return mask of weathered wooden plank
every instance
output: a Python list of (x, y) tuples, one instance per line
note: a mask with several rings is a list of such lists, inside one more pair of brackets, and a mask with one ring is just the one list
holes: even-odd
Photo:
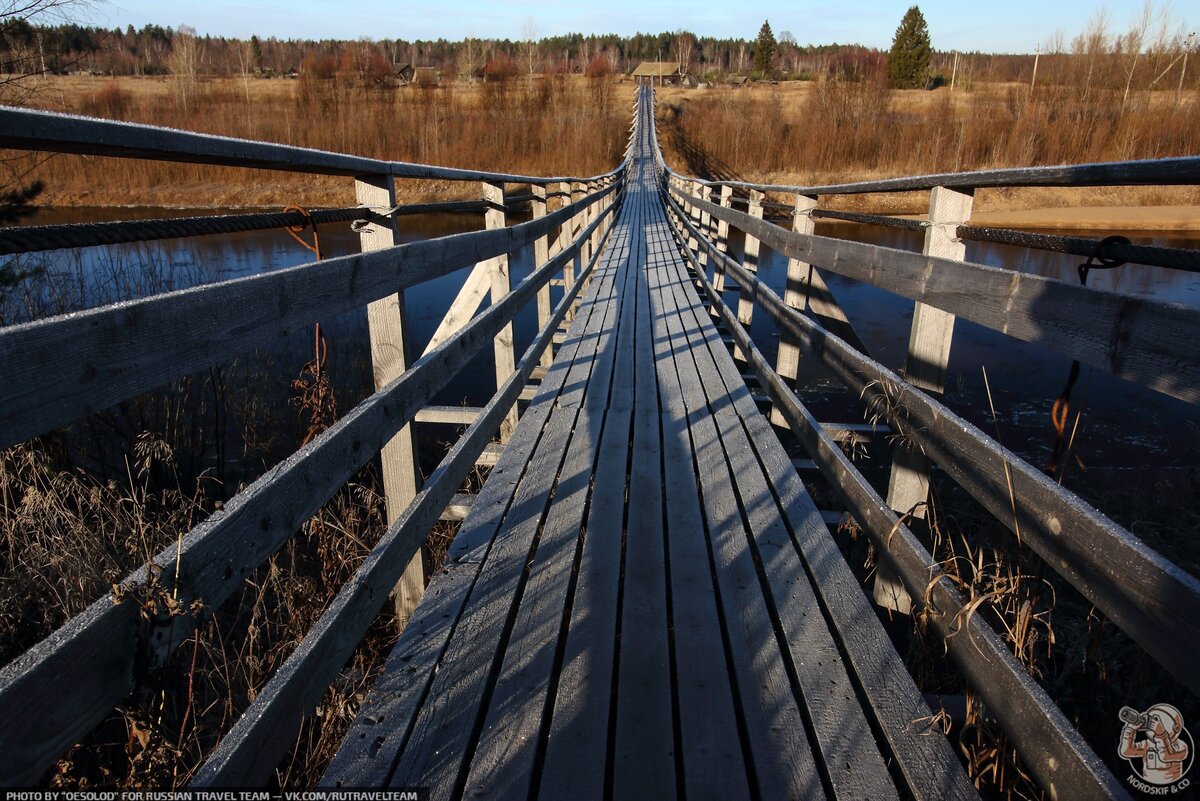
[[(695, 799), (717, 794), (732, 800), (750, 798), (751, 786), (738, 725), (731, 671), (727, 665), (715, 583), (712, 572), (685, 405), (665, 322), (657, 319), (652, 330), (663, 420), (663, 458), (674, 655), (684, 796)], [(655, 290), (659, 291), (660, 277), (657, 270), (653, 275)]]
[[(717, 232), (716, 245), (721, 253), (729, 253), (729, 222), (710, 213), (710, 217), (716, 220)], [(723, 269), (719, 260), (714, 260), (712, 267), (713, 284), (719, 292), (723, 292), (725, 287), (725, 278)], [(728, 186), (721, 186), (720, 191), (719, 205), (725, 208), (731, 208), (733, 197), (733, 188)]]
[[(615, 365), (628, 344), (616, 341), (626, 309), (615, 289), (610, 302), (614, 306), (606, 327), (594, 335), (595, 356), (580, 407), (557, 472), (553, 492), (528, 557), (524, 561), (524, 583), (503, 651), (489, 704), (466, 773), (463, 795), (470, 798), (501, 798), (524, 797), (531, 793), (536, 755), (548, 733), (544, 728), (564, 643), (561, 638), (567, 610), (572, 608), (572, 583), (600, 437), (607, 426), (607, 402)], [(616, 286), (620, 286), (629, 265), (616, 261), (605, 269), (617, 269)], [(520, 520), (517, 529), (508, 529), (501, 536), (519, 536)]]
[[(627, 200), (603, 259), (622, 272), (614, 291), (621, 295), (616, 341), (620, 349), (612, 377), (608, 413), (597, 453), (594, 482), (579, 561), (570, 623), (553, 699), (553, 713), (546, 739), (544, 765), (538, 790), (539, 799), (570, 799), (574, 801), (595, 801), (604, 797), (608, 760), (607, 746), (618, 629), (617, 615), (622, 565), (623, 519), (613, 511), (624, 507), (627, 484), (626, 468), (629, 445), (629, 420), (633, 397), (631, 352), (635, 315), (624, 299), (635, 279), (640, 208), (638, 199)], [(606, 747), (597, 747), (602, 735)]]
[(440, 520), (461, 522), (466, 519), (469, 513), (475, 499), (475, 495), (467, 493), (455, 493), (445, 506), (439, 517)]
[[(0, 422), (0, 447), (11, 445), (198, 370), (227, 361), (252, 348), (268, 345), (279, 337), (311, 325), (316, 320), (343, 313), (480, 260), (521, 247), (577, 212), (581, 206), (564, 208), (539, 220), (497, 231), (471, 232), (338, 258), (0, 329), (0, 371), (8, 378), (0, 384), (0, 406), (6, 410)], [(580, 202), (600, 202), (602, 196)]]
[(461, 169), (364, 158), (300, 147), (183, 131), (170, 128), (0, 106), (0, 148), (157, 160), (347, 176), (388, 174), (396, 177), (472, 181), (496, 181), (542, 185), (569, 180), (565, 177), (544, 177)]
[(697, 369), (689, 350), (687, 336), (671, 293), (668, 268), (658, 269), (658, 286), (651, 296), (655, 317), (663, 319), (664, 335), (670, 343), (687, 414), (695, 471), (700, 485), (704, 517), (716, 579), (727, 652), (739, 697), (744, 731), (744, 751), (754, 776), (757, 793), (765, 798), (801, 798), (823, 793), (823, 786), (803, 718), (777, 646), (769, 612), (760, 589), (730, 473)]
[[(355, 471), (374, 455), (476, 352), (485, 346), (571, 254), (566, 253), (529, 277), (433, 353), (422, 358), (400, 378), (358, 405), (336, 424), (232, 499), (223, 511), (189, 531), (180, 548), (168, 547), (154, 558), (161, 571), (158, 581), (175, 590), (182, 604), (201, 599), (207, 608), (214, 609)], [(129, 604), (114, 604), (107, 595), (0, 672), (0, 716), (9, 724), (0, 731), (0, 782), (15, 784), (31, 781), (60, 753), (100, 719), (102, 706), (111, 709), (130, 686), (139, 628), (137, 616), (129, 614)], [(176, 616), (165, 627), (154, 627), (146, 634), (151, 652), (162, 657), (190, 635), (195, 620)], [(146, 581), (145, 567), (125, 579), (126, 586), (142, 586)], [(110, 666), (99, 683), (92, 679), (93, 662)]]
[(414, 418), (415, 422), (424, 423), (464, 425), (472, 425), (483, 411), (481, 407), (467, 406), (434, 406), (430, 405), (417, 412)]
[(636, 304), (639, 324), (634, 376), (634, 405), (631, 454), (625, 533), (624, 580), (621, 599), (620, 654), (614, 739), (612, 784), (614, 797), (627, 798), (638, 796), (668, 799), (676, 796), (675, 759), (677, 748), (673, 727), (665, 555), (662, 527), (663, 509), (658, 398), (652, 344), (647, 316), (652, 314), (644, 276), (654, 258), (655, 239), (661, 236), (662, 216), (651, 177), (643, 165), (639, 190), (646, 208), (639, 235), (645, 241), (643, 252), (648, 258), (635, 266), (642, 274), (630, 303)]
[(476, 461), (476, 466), (481, 467), (494, 467), (498, 462), (504, 450), (504, 446), (496, 442), (492, 442), (487, 444)]
[[(545, 327), (545, 323), (553, 310), (549, 283), (538, 293), (538, 324), (539, 330)], [(543, 186), (532, 186), (534, 198), (532, 202), (532, 218), (536, 220), (545, 216), (548, 210), (547, 199), (547, 188)], [(543, 234), (534, 241), (534, 264), (535, 268), (546, 262), (549, 257), (549, 244), (548, 235)], [(542, 365), (548, 367), (554, 359), (554, 350), (552, 346), (543, 352), (542, 359)]]
[[(584, 400), (593, 365), (590, 359), (574, 363), (530, 460), (525, 476), (518, 485), (503, 526), (503, 536), (498, 536), (479, 574), (466, 607), (447, 646), (424, 703), (414, 719), (407, 747), (401, 752), (391, 782), (396, 785), (430, 785), (434, 800), (458, 795), (467, 780), (468, 758), (479, 739), (511, 631), (510, 626), (522, 600), (521, 588), (527, 560), (535, 555), (536, 538)], [(605, 297), (600, 303), (604, 315), (592, 314), (585, 336), (600, 336), (607, 328), (605, 315), (612, 314), (616, 303)]]
[[(759, 239), (746, 232), (743, 254), (743, 268), (753, 274), (757, 274), (761, 245)], [(750, 325), (752, 321), (754, 306), (753, 298), (743, 286), (739, 301), (738, 310), (738, 320), (744, 325)], [(764, 194), (752, 189), (748, 206), (750, 216), (761, 220), (763, 216), (763, 206)]]
[[(455, 331), (461, 328), (476, 312), (491, 287), (492, 273), (494, 268), (492, 260), (486, 260), (475, 265), (464, 280), (450, 306), (421, 353), (427, 353), (433, 350)], [(547, 285), (542, 291), (548, 291)]]
[[(758, 412), (734, 364), (706, 316), (694, 313), (699, 304), (679, 266), (674, 291), (688, 336), (691, 355), (705, 391), (746, 525), (751, 556), (759, 572), (757, 579), (783, 643), (780, 654), (798, 696), (806, 708), (814, 749), (824, 764), (824, 771), (834, 795), (846, 799), (898, 797), (883, 756), (874, 745), (875, 738), (825, 619), (814, 611), (820, 608), (813, 586), (818, 578), (828, 580), (835, 567), (821, 576), (810, 576), (792, 539), (793, 530), (798, 541), (828, 544), (821, 556), (836, 556), (854, 591), (861, 597), (830, 536), (765, 418)], [(906, 716), (927, 714), (922, 697), (910, 680), (912, 704), (889, 712)], [(851, 625), (875, 625), (879, 644), (895, 655), (885, 635), (872, 616)], [(946, 756), (953, 762), (953, 753), (946, 749)]]
[[(812, 288), (813, 267), (805, 262), (794, 258), (788, 258), (784, 300), (790, 307), (802, 311), (806, 308), (810, 289)], [(799, 349), (789, 336), (780, 336), (777, 353), (776, 370), (781, 376), (795, 380), (798, 374), (799, 360)], [(817, 207), (818, 197), (811, 195), (795, 195), (793, 216), (793, 231), (802, 234), (812, 234), (816, 228), (810, 212)], [(776, 408), (772, 408), (770, 422), (780, 426), (785, 420)]]
[[(1200, 356), (1192, 345), (1200, 336), (1200, 310), (1181, 305), (1125, 296), (1024, 273), (860, 243), (793, 233), (734, 210), (707, 204), (711, 213), (751, 232), (774, 250), (943, 310), (1027, 342), (1031, 342), (1119, 376), (1192, 403), (1200, 402)], [(700, 202), (675, 193), (689, 203)]]
[(995, 187), (1070, 186), (1074, 187), (1158, 185), (1186, 185), (1200, 183), (1200, 157), (1190, 156), (1147, 160), (987, 170), (957, 173), (946, 173), (820, 186), (775, 185), (733, 181), (713, 181), (708, 184), (787, 194), (814, 194), (818, 195), (918, 191), (940, 186), (956, 189), (973, 189)]
[[(769, 487), (789, 524), (809, 581), (829, 619), (832, 633), (847, 655), (847, 666), (868, 701), (867, 710), (887, 740), (887, 759), (895, 759), (907, 781), (905, 790), (917, 798), (977, 797), (946, 740), (931, 736), (914, 722), (929, 715), (928, 708), (838, 550), (787, 457), (766, 420), (748, 403), (743, 384), (727, 369), (720, 374), (726, 390), (734, 397), (745, 432), (758, 456), (768, 484), (751, 489), (750, 495), (761, 495)], [(852, 713), (836, 709), (837, 693), (833, 708), (824, 705), (825, 734), (819, 741), (839, 743), (838, 720), (852, 717)], [(735, 330), (763, 382), (769, 379), (785, 386), (779, 374), (766, 375), (761, 369), (765, 362), (740, 325)], [(797, 662), (812, 670), (813, 656), (821, 646), (807, 643), (794, 649)], [(773, 564), (759, 551), (772, 586), (789, 571), (787, 565)], [(720, 342), (709, 332), (706, 345), (715, 363), (729, 358)], [(831, 757), (823, 744), (831, 778), (837, 782), (844, 774), (845, 760)], [(800, 616), (793, 611), (790, 620), (801, 625), (810, 622), (804, 612), (818, 607), (816, 599), (799, 602)], [(879, 791), (851, 785), (839, 789), (852, 797), (875, 796)], [(753, 469), (734, 471), (740, 482), (746, 477), (759, 482)], [(734, 314), (723, 302), (718, 310), (733, 327)], [(814, 724), (819, 726), (821, 705), (812, 703)], [(705, 280), (706, 295), (715, 300), (718, 295)], [(734, 463), (738, 458), (737, 451), (726, 448)], [(788, 635), (789, 644), (801, 641), (796, 634)], [(830, 665), (835, 659), (820, 659), (818, 664)], [(812, 683), (824, 688), (825, 680)], [(830, 436), (822, 424), (821, 435)]]
[[(1177, 613), (1188, 604), (1200, 604), (1200, 582), (1024, 461), (1006, 451), (980, 431), (935, 400), (908, 385), (889, 370), (831, 336), (806, 317), (788, 309), (776, 293), (758, 283), (735, 262), (726, 259), (726, 267), (740, 279), (753, 284), (756, 295), (782, 328), (794, 334), (804, 351), (817, 357), (869, 405), (885, 412), (894, 430), (916, 439), (928, 456), (1010, 528), (1020, 527), (1021, 539), (1187, 686), (1200, 689), (1200, 622)], [(1015, 497), (1017, 514), (1015, 521), (1010, 505)]]
[[(322, 784), (342, 786), (386, 786), (407, 740), (411, 725), (426, 699), (448, 640), (454, 633), (482, 564), (509, 509), (517, 484), (524, 475), (539, 437), (533, 434), (511, 441), (485, 483), (470, 517), (452, 543), (442, 573), (430, 586), (421, 609), (389, 657), (387, 668), (367, 697), (352, 730), (323, 777)], [(542, 429), (578, 360), (591, 360), (590, 344), (581, 336), (568, 341), (550, 368), (536, 398), (523, 417), (524, 428), (531, 431)], [(583, 329), (590, 327), (591, 314), (604, 312), (593, 296), (582, 303), (576, 325)], [(601, 297), (605, 292), (604, 277), (596, 286)]]

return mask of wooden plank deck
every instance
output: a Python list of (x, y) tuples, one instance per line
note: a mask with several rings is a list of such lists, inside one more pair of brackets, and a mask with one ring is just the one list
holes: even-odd
[(930, 714), (769, 424), (753, 401), (689, 276), (658, 193), (647, 98), (643, 97), (634, 158), (620, 215), (562, 348), (474, 504), (439, 575), (435, 577), (324, 780), (329, 786), (429, 786), (432, 799), (491, 798), (967, 798), (975, 794), (944, 737), (928, 734), (921, 720)]

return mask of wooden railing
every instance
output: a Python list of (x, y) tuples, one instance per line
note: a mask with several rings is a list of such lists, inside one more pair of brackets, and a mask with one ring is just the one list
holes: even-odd
[[(1200, 309), (1126, 296), (965, 261), (961, 232), (969, 221), (974, 188), (998, 186), (1083, 186), (1200, 183), (1200, 158), (949, 174), (820, 187), (800, 187), (699, 180), (673, 172), (659, 153), (664, 199), (700, 286), (773, 403), (772, 420), (790, 429), (882, 557), (876, 577), (875, 600), (894, 610), (925, 614), (969, 685), (977, 692), (1052, 798), (1124, 797), (1126, 791), (1000, 637), (966, 599), (906, 523), (924, 515), (930, 464), (937, 465), (1045, 562), (1123, 630), (1191, 693), (1200, 692), (1200, 619), (1184, 610), (1200, 608), (1200, 581), (946, 407), (937, 398), (945, 378), (956, 315), (1194, 404), (1200, 401)], [(801, 354), (827, 368), (903, 441), (895, 453), (886, 501), (874, 490), (792, 388)], [(923, 254), (813, 235), (820, 199), (831, 194), (930, 190)], [(825, 269), (917, 301), (903, 377), (869, 357), (821, 274)], [(786, 292), (783, 298), (757, 278), (759, 242), (788, 257)], [(758, 307), (771, 316), (781, 335), (776, 363), (770, 364), (749, 336), (748, 328)], [(794, 196), (792, 231), (763, 220), (767, 193)], [(1197, 263), (1197, 252), (1146, 248), (1150, 255), (1184, 265)], [(745, 232), (745, 259), (739, 262), (729, 256), (729, 226)], [(741, 288), (736, 312), (722, 298), (726, 280)], [(732, 209), (734, 188), (747, 192), (747, 212)], [(1046, 245), (1062, 250), (1060, 238), (1045, 237)]]
[[(503, 443), (517, 419), (517, 399), (540, 363), (549, 363), (556, 334), (588, 281), (622, 195), (625, 163), (606, 174), (586, 178), (525, 176), (375, 160), (300, 148), (26, 110), (0, 108), (0, 147), (353, 176), (359, 207), (314, 213), (316, 219), (360, 220), (361, 253), (0, 329), (0, 447), (11, 446), (304, 328), (321, 318), (367, 306), (376, 391), (316, 438), (230, 500), (223, 508), (121, 583), (124, 601), (108, 594), (0, 672), (0, 787), (34, 783), (58, 757), (107, 715), (133, 687), (135, 674), (160, 663), (196, 629), (193, 615), (144, 615), (135, 599), (151, 584), (171, 594), (184, 610), (195, 600), (214, 611), (366, 462), (381, 457), (389, 525), (386, 533), (205, 765), (196, 783), (227, 785), (264, 781), (289, 748), (298, 730), (393, 591), (401, 623), (418, 603), (425, 579), (419, 548), (497, 431)], [(11, 229), (0, 236), (5, 253), (297, 224), (293, 214), (259, 215)], [(397, 177), (481, 182), (482, 200), (467, 205), (485, 211), (486, 229), (397, 246), (395, 218), (415, 209), (395, 204)], [(474, 264), (424, 353), (416, 354), (405, 328), (404, 290)], [(497, 392), (483, 408), (447, 411), (428, 405), (435, 394), (489, 344), (495, 356)], [(464, 421), (471, 424), (422, 486), (417, 470), (412, 421)], [(518, 312), (536, 298), (539, 334), (517, 360), (511, 323)], [(530, 184), (533, 220), (507, 226), (504, 188), (509, 184)], [(535, 269), (515, 287), (510, 284), (508, 257), (532, 244)], [(563, 286), (563, 298), (552, 307), (551, 282)], [(475, 313), (487, 294), (492, 304)]]

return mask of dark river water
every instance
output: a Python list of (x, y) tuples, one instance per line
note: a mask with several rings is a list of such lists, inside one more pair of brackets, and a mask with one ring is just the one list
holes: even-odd
[[(30, 297), (10, 299), (5, 313), (10, 322), (26, 308), (88, 305), (274, 270), (311, 261), (311, 255), (281, 230), (49, 253), (41, 264), (49, 276)], [(1068, 481), (1081, 489), (1136, 484), (1152, 492), (1187, 490), (1200, 463), (1200, 416), (1195, 407), (1085, 366), (1074, 391), (1071, 420), (1082, 411), (1074, 449), (1079, 458)], [(960, 319), (956, 323), (945, 400), (952, 409), (994, 434), (982, 377), (986, 367), (1003, 444), (1038, 466), (1044, 465), (1054, 441), (1048, 411), (1065, 382), (1071, 360)], [(872, 355), (894, 370), (902, 370), (914, 303), (890, 293), (826, 272), (826, 279)], [(321, 322), (330, 346), (329, 368), (338, 388), (340, 409), (346, 410), (371, 390), (365, 310)], [(1093, 272), (1088, 286), (1200, 308), (1200, 275), (1130, 264), (1115, 270)], [(1080, 258), (969, 241), (966, 259), (1074, 282)], [(423, 344), (434, 331), (466, 274), (465, 269), (406, 291), (411, 339)], [(802, 364), (801, 395), (821, 420), (862, 421), (853, 398), (812, 362)], [(495, 389), (490, 349), (464, 368), (434, 403), (482, 405)], [(920, 251), (921, 233), (839, 223), (818, 223), (817, 233)], [(480, 215), (428, 215), (401, 219), (402, 242), (481, 228)], [(44, 210), (24, 224), (46, 224), (188, 213), (108, 208)], [(272, 351), (282, 376), (295, 376), (312, 354), (312, 332), (299, 332)], [(358, 236), (345, 224), (322, 226), (321, 243), (328, 256), (357, 252)], [(1133, 242), (1200, 249), (1200, 238), (1149, 232), (1125, 232)], [(787, 259), (766, 249), (761, 260), (760, 276), (782, 295)], [(768, 315), (757, 312), (751, 334), (768, 355), (774, 357), (778, 337)], [(518, 354), (535, 336), (535, 313), (532, 303), (515, 322)], [(531, 251), (525, 250), (511, 262), (514, 283), (531, 269)], [(287, 381), (280, 379), (268, 393), (286, 394)], [(737, 256), (741, 242), (731, 243)]]

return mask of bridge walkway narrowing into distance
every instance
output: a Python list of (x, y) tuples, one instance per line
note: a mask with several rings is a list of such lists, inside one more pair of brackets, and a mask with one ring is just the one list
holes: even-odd
[(769, 423), (758, 409), (699, 297), (667, 218), (655, 148), (651, 98), (641, 96), (623, 204), (563, 347), (491, 475), (330, 768), (324, 782), (349, 786), (427, 786), (437, 798), (806, 798), (971, 797), (975, 793), (944, 737), (927, 735), (929, 711)]
[[(425, 578), (421, 546), (437, 520), (471, 513), (324, 779), (333, 785), (424, 785), (438, 798), (942, 798), (974, 795), (949, 739), (930, 729), (929, 711), (774, 434), (785, 426), (826, 488), (875, 551), (874, 601), (913, 618), (942, 648), (986, 727), (995, 723), (1020, 759), (1012, 768), (1061, 801), (1131, 797), (1111, 767), (1124, 764), (1107, 732), (1083, 732), (1030, 670), (1014, 653), (1010, 625), (1031, 625), (1026, 605), (1008, 612), (987, 603), (977, 581), (925, 544), (909, 522), (928, 498), (933, 467), (990, 515), (1006, 545), (1120, 631), (1156, 686), (1194, 720), (1200, 673), (1199, 579), (941, 402), (956, 318), (1187, 404), (1200, 403), (1200, 310), (967, 260), (964, 239), (1200, 273), (1200, 251), (971, 225), (972, 193), (986, 187), (1200, 186), (1200, 157), (948, 173), (822, 186), (785, 186), (696, 178), (671, 171), (658, 151), (650, 93), (639, 95), (627, 158), (605, 175), (546, 177), (415, 164), (0, 106), (0, 148), (340, 176), (354, 180), (357, 206), (311, 213), (253, 213), (0, 229), (0, 255), (357, 220), (360, 252), (0, 328), (0, 449), (78, 424), (99, 412), (303, 333), (328, 316), (365, 313), (376, 392), (225, 501), (43, 639), (0, 669), (0, 786), (46, 784), (70, 749), (108, 748), (131, 699), (151, 697), (200, 731), (189, 682), (160, 695), (159, 678), (180, 668), (184, 642), (198, 642), (214, 612), (241, 605), (239, 591), (366, 464), (379, 465), (389, 524), (282, 664), (238, 700), (240, 714), (189, 777), (191, 787), (257, 786), (287, 779), (278, 769), (391, 597), (398, 622), (409, 620)], [(800, 356), (834, 376), (896, 438), (885, 501), (794, 391)], [(823, 271), (915, 302), (903, 377), (865, 352)], [(407, 330), (406, 291), (469, 267), (469, 274), (422, 352)], [(928, 191), (927, 220), (822, 209), (827, 196)], [(401, 244), (398, 216), (447, 209), (482, 211), (485, 229)], [(434, 406), (437, 396), (486, 349), (492, 351), (497, 391), (483, 407)], [(925, 232), (922, 253), (816, 234), (822, 217)], [(479, 184), (480, 201), (397, 205), (396, 180), (432, 179)], [(431, 474), (419, 476), (414, 423), (466, 426)], [(789, 258), (783, 296), (754, 272), (759, 245)], [(773, 366), (747, 332), (757, 308), (781, 334)], [(518, 360), (512, 322), (536, 299), (538, 333)], [(475, 466), (493, 468), (473, 503), (457, 495)], [(535, 269), (514, 286), (508, 259), (528, 246)], [(769, 424), (742, 380), (747, 369), (773, 405)], [(533, 220), (509, 224), (504, 209), (528, 200)], [(731, 230), (745, 234), (744, 259), (731, 258)], [(791, 217), (791, 230), (763, 218), (767, 207)], [(722, 293), (728, 280), (740, 296), (735, 313)], [(169, 592), (176, 615), (148, 602)]]

